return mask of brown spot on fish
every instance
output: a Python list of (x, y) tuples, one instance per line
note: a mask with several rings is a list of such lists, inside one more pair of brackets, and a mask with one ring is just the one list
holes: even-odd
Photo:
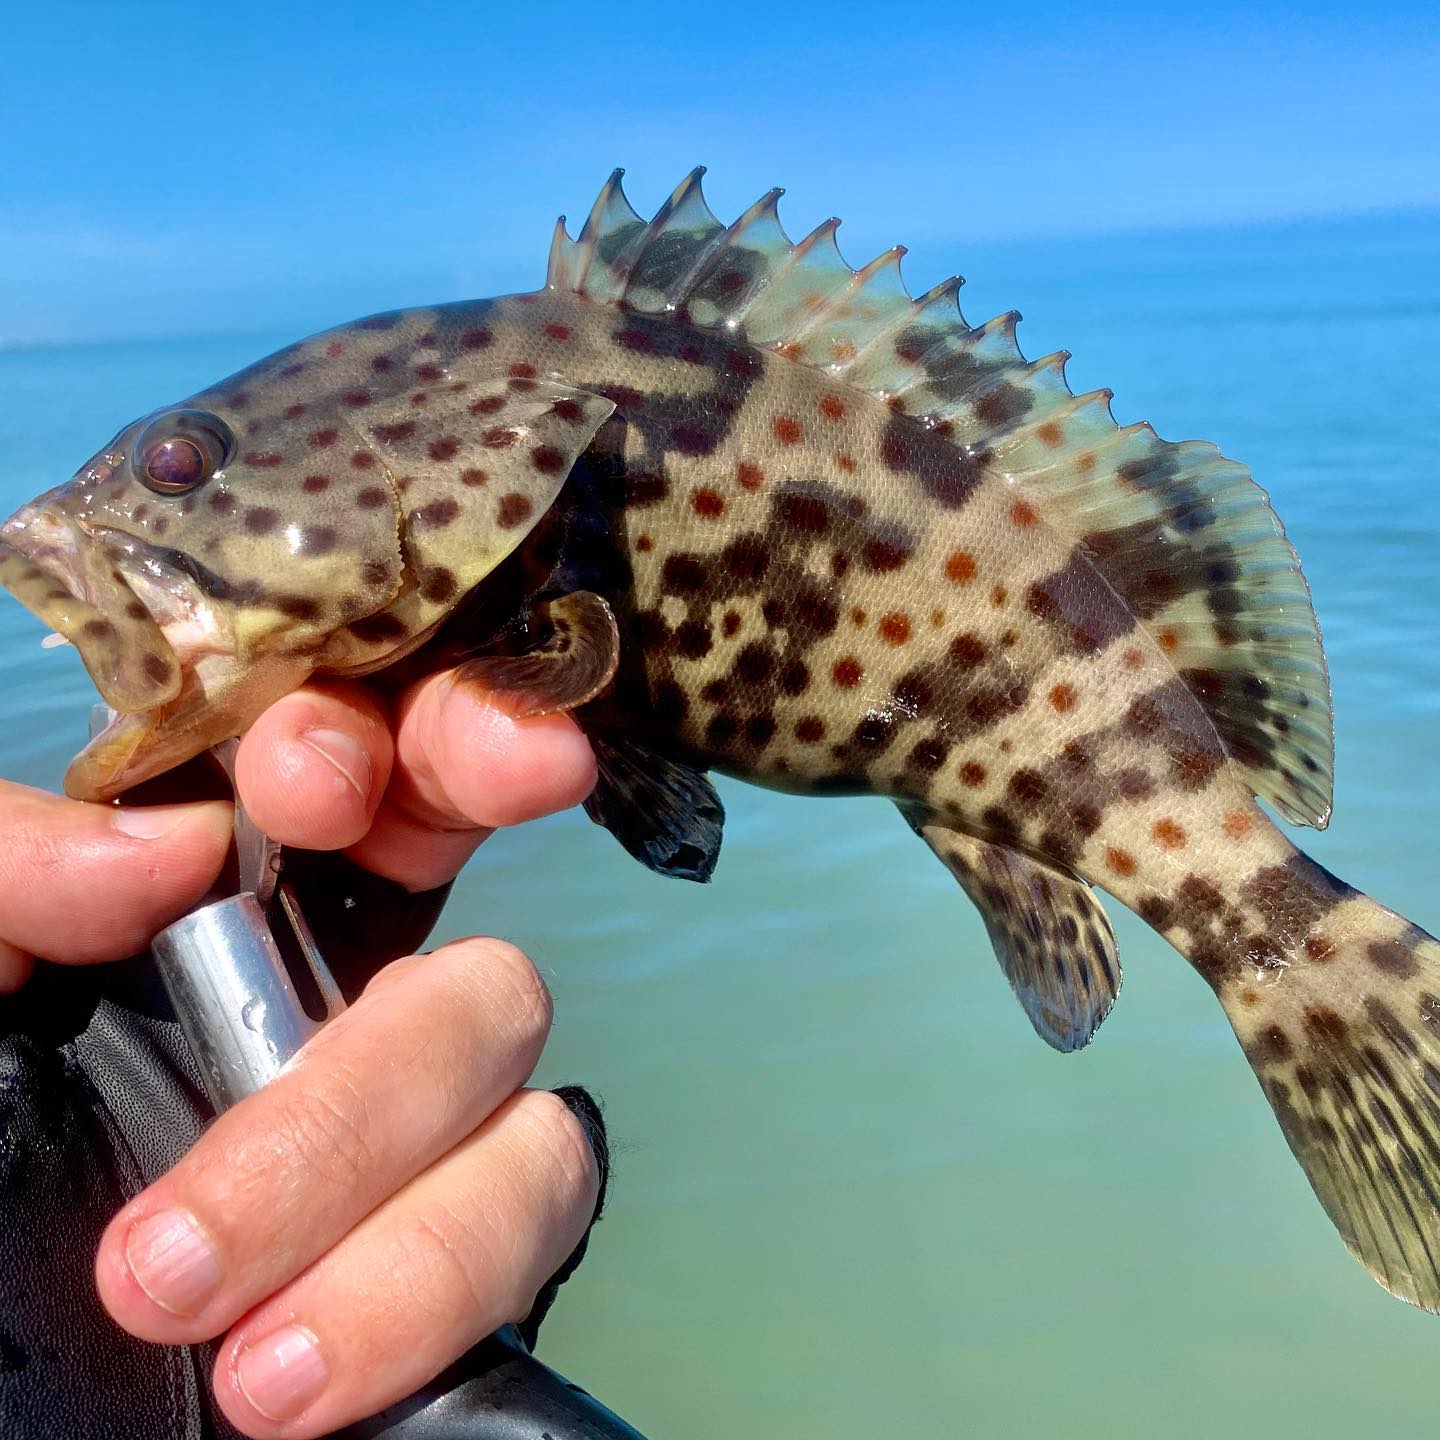
[(1050, 703), (1057, 712), (1067, 712), (1074, 708), (1077, 700), (1077, 693), (1073, 685), (1062, 683), (1053, 686), (1049, 693)]
[(356, 504), (360, 509), (376, 509), (385, 506), (390, 501), (390, 495), (388, 491), (379, 487), (370, 487), (360, 490), (355, 498)]
[(459, 474), (460, 482), (469, 488), (480, 488), (488, 483), (488, 473), (485, 469), (473, 466), (462, 469)]
[(1169, 817), (1158, 820), (1154, 825), (1152, 832), (1155, 839), (1162, 848), (1172, 850), (1183, 848), (1187, 842), (1187, 835), (1182, 826)]
[(794, 731), (797, 739), (806, 744), (812, 744), (817, 743), (825, 737), (825, 723), (821, 717), (814, 715), (807, 715), (799, 719), (795, 724)]
[(436, 530), (446, 528), (460, 516), (461, 511), (459, 503), (452, 498), (446, 497), (416, 508), (411, 514), (410, 520), (413, 527), (419, 530)]
[(1161, 649), (1168, 653), (1172, 653), (1179, 648), (1180, 638), (1178, 632), (1170, 626), (1158, 630), (1156, 637)]
[(962, 782), (969, 788), (977, 788), (982, 785), (987, 777), (987, 768), (978, 762), (970, 761), (961, 765), (959, 772), (959, 776)]
[(764, 473), (762, 467), (751, 461), (741, 461), (736, 465), (736, 479), (741, 488), (754, 491), (760, 488), (764, 480)]
[(338, 540), (338, 532), (333, 526), (323, 525), (314, 525), (301, 528), (301, 549), (306, 553), (317, 555), (327, 554), (334, 550)]
[(474, 327), (462, 332), (459, 338), (459, 344), (462, 349), (471, 350), (485, 349), (491, 346), (493, 342), (493, 335), (489, 329), (482, 327)]
[(528, 496), (518, 492), (511, 492), (500, 499), (496, 513), (496, 522), (503, 529), (515, 528), (529, 519), (533, 511), (533, 503)]
[(799, 421), (789, 416), (779, 416), (774, 422), (773, 428), (776, 439), (783, 445), (793, 445), (799, 442), (803, 432)]
[(431, 442), (428, 448), (429, 457), (440, 464), (452, 460), (461, 448), (461, 441), (458, 436), (450, 435), (445, 435)]
[(862, 550), (862, 560), (866, 567), (872, 571), (881, 573), (896, 570), (903, 566), (909, 558), (909, 550), (902, 546), (882, 539), (872, 539), (865, 544)]
[(157, 684), (165, 684), (169, 682), (171, 674), (171, 666), (164, 656), (148, 651), (142, 662), (142, 668), (146, 676), (153, 682)]
[(823, 534), (829, 527), (829, 508), (824, 502), (812, 496), (792, 493), (782, 496), (777, 509), (778, 518), (788, 526), (807, 534)]
[(858, 684), (863, 673), (862, 667), (858, 661), (851, 656), (840, 660), (835, 663), (832, 670), (832, 677), (836, 685), (845, 688), (852, 688)]
[(962, 669), (973, 670), (983, 663), (989, 651), (981, 639), (971, 632), (963, 632), (952, 639), (949, 649), (950, 658)]
[(990, 602), (993, 608), (1002, 608), (1008, 600), (1008, 588), (1003, 584), (995, 584), (990, 594)]
[(1043, 443), (1052, 448), (1061, 444), (1064, 437), (1063, 427), (1058, 423), (1053, 421), (1047, 421), (1037, 427), (1036, 434)]
[(968, 584), (975, 578), (977, 566), (973, 556), (967, 552), (955, 551), (947, 558), (945, 568), (946, 578), (956, 584)]
[(1033, 506), (1022, 500), (1017, 500), (1010, 506), (1010, 514), (1012, 522), (1018, 527), (1027, 528), (1032, 527), (1038, 522), (1038, 516)]
[(1121, 876), (1132, 876), (1137, 868), (1135, 858), (1128, 852), (1115, 846), (1106, 849), (1106, 865), (1114, 873)]
[(570, 340), (573, 333), (568, 325), (558, 322), (548, 322), (543, 327), (543, 332), (548, 338), (562, 342)]
[(1349, 1026), (1341, 1015), (1333, 1009), (1323, 1006), (1316, 1006), (1305, 1010), (1305, 1028), (1315, 1037), (1323, 1041), (1334, 1043), (1343, 1041), (1348, 1034)]
[(556, 475), (563, 473), (568, 467), (565, 454), (558, 447), (542, 444), (531, 451), (531, 464), (543, 474)]
[(482, 434), (481, 441), (486, 448), (497, 449), (509, 449), (519, 440), (519, 433), (515, 428), (500, 426), (487, 428)]
[(908, 616), (901, 612), (890, 612), (881, 619), (878, 625), (878, 630), (882, 638), (889, 644), (897, 647), (905, 644), (910, 638), (911, 624)]
[(836, 452), (834, 458), (836, 466), (846, 473), (854, 473), (857, 468), (857, 463), (852, 455), (845, 452)]
[(1232, 810), (1224, 817), (1222, 828), (1227, 837), (1236, 841), (1244, 839), (1253, 829), (1253, 821), (1247, 813), (1241, 810)]
[(244, 519), (245, 528), (248, 533), (259, 536), (271, 533), (281, 524), (281, 516), (279, 511), (270, 507), (253, 507), (246, 511)]
[(499, 413), (504, 407), (506, 402), (504, 395), (492, 394), (479, 397), (470, 403), (468, 410), (470, 414), (475, 416), (488, 415)]
[(1316, 962), (1323, 962), (1329, 959), (1334, 955), (1336, 948), (1335, 943), (1322, 933), (1317, 931), (1307, 936), (1304, 942), (1304, 947), (1309, 958)]
[(1143, 652), (1137, 647), (1131, 646), (1124, 651), (1122, 658), (1125, 668), (1133, 671), (1142, 667), (1144, 660)]
[(352, 452), (350, 462), (353, 468), (365, 470), (375, 467), (375, 456), (371, 451), (362, 449)]
[(367, 389), (357, 388), (344, 392), (341, 398), (346, 405), (352, 408), (363, 408), (370, 405), (373, 397)]
[(818, 403), (819, 413), (828, 420), (835, 422), (843, 420), (846, 413), (845, 405), (839, 397), (832, 394), (828, 394), (821, 397)]
[(1389, 975), (1404, 979), (1412, 978), (1419, 970), (1418, 962), (1412, 949), (1397, 939), (1388, 938), (1372, 941), (1366, 948), (1366, 956), (1376, 968)]
[(328, 427), (313, 431), (307, 437), (307, 443), (312, 448), (326, 448), (335, 442), (338, 437), (338, 430)]

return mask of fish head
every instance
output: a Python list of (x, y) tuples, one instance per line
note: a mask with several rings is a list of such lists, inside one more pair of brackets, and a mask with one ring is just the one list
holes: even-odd
[(350, 422), (345, 395), (354, 382), (350, 367), (308, 363), (297, 374), (291, 352), (283, 352), (227, 381), (127, 425), (61, 485), (19, 509), (0, 529), (0, 583), (76, 648), (116, 720), (70, 765), (65, 788), (75, 798), (107, 799), (245, 729), (264, 708), (320, 668), (341, 669), (355, 656), (375, 660), (375, 646), (348, 627), (382, 611), (401, 590), (403, 573), (400, 497), (383, 459)]

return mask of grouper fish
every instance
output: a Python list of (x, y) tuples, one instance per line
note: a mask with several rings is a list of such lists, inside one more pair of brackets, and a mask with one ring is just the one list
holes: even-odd
[(707, 770), (800, 795), (884, 795), (980, 909), (1002, 966), (1037, 1032), (1060, 1051), (1083, 1047), (1112, 1005), (1122, 978), (1098, 886), (1168, 938), (1216, 993), (1311, 1184), (1351, 1250), (1389, 1290), (1430, 1310), (1440, 1308), (1440, 944), (1305, 857), (1256, 804), (1263, 798), (1287, 821), (1324, 827), (1331, 811), (1333, 745), (1328, 673), (1307, 587), (1282, 526), (1247, 470), (1206, 442), (1164, 442), (1147, 423), (1116, 426), (1106, 391), (1072, 395), (1063, 353), (1027, 362), (1016, 344), (1014, 312), (972, 328), (957, 307), (958, 278), (913, 299), (901, 281), (899, 246), (855, 272), (839, 253), (832, 219), (795, 244), (782, 229), (773, 190), (727, 227), (711, 215), (695, 171), (646, 223), (611, 177), (575, 239), (559, 221), (540, 291), (382, 314), (322, 333), (126, 427), (67, 482), (21, 509), (0, 532), (0, 582), (76, 647), (117, 720), (71, 764), (65, 787), (76, 798), (103, 801), (235, 734), (310, 675), (397, 677), (445, 664), (522, 715), (571, 710), (594, 743), (601, 774), (587, 811), (653, 871), (704, 880), (716, 861), (724, 815)]

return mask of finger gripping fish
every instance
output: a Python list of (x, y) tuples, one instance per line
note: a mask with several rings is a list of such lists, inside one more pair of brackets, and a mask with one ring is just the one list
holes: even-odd
[(66, 787), (78, 798), (105, 799), (235, 733), (311, 674), (364, 675), (451, 664), (523, 715), (572, 710), (595, 744), (601, 776), (588, 812), (655, 871), (705, 880), (717, 858), (723, 815), (708, 769), (800, 794), (886, 795), (981, 909), (1001, 963), (1038, 1033), (1061, 1051), (1087, 1044), (1119, 991), (1115, 939), (1092, 886), (1100, 886), (1172, 941), (1216, 991), (1292, 1147), (1349, 1247), (1388, 1289), (1431, 1310), (1440, 1308), (1440, 945), (1296, 851), (1255, 802), (1261, 796), (1289, 820), (1323, 827), (1330, 813), (1333, 751), (1328, 676), (1308, 591), (1282, 527), (1246, 470), (1207, 444), (1162, 442), (1148, 425), (1116, 426), (1106, 392), (1071, 395), (1061, 354), (1027, 363), (1015, 341), (1015, 313), (972, 328), (958, 311), (955, 279), (913, 300), (900, 280), (898, 247), (855, 272), (837, 251), (833, 221), (792, 243), (769, 193), (727, 227), (707, 209), (696, 171), (647, 224), (626, 202), (616, 172), (575, 239), (557, 226), (544, 289), (531, 294), (384, 314), (310, 338), (120, 433), (69, 482), (22, 509), (0, 533), (0, 582), (75, 644), (119, 720), (72, 764)]

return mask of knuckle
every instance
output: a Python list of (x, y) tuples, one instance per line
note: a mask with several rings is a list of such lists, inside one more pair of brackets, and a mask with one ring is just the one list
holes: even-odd
[(549, 990), (530, 958), (519, 948), (505, 941), (489, 938), (470, 941), (460, 947), (465, 984), (475, 990), (491, 1014), (516, 1040), (537, 1053), (549, 1032), (553, 1017), (553, 1001)]
[(472, 1319), (501, 1314), (508, 1298), (498, 1293), (490, 1248), (479, 1228), (454, 1209), (436, 1203), (426, 1213), (414, 1215), (401, 1238), (402, 1268), (414, 1305), (431, 1310), (433, 1319), (445, 1321), (461, 1310)]
[(585, 1127), (561, 1097), (549, 1090), (523, 1091), (518, 1104), (534, 1143), (543, 1157), (551, 1187), (568, 1203), (586, 1209), (593, 1207), (599, 1184), (599, 1169), (589, 1135)]
[(350, 1191), (372, 1170), (374, 1157), (366, 1134), (365, 1104), (353, 1085), (341, 1085), (337, 1094), (331, 1085), (308, 1085), (283, 1098), (273, 1128), (281, 1149), (299, 1167), (322, 1182)]

